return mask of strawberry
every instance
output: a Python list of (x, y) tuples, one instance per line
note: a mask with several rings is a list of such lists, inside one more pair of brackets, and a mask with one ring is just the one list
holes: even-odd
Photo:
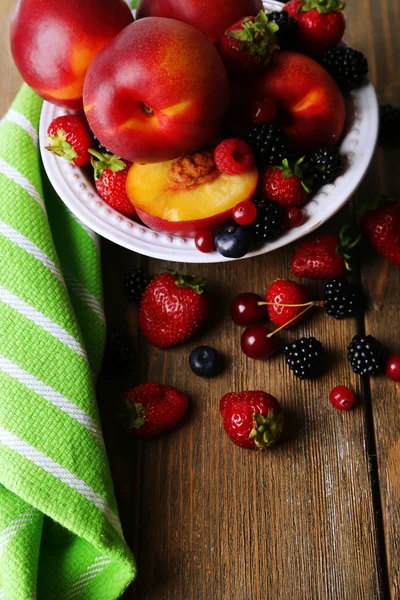
[(50, 124), (47, 131), (49, 143), (46, 149), (59, 156), (64, 158), (78, 166), (84, 166), (90, 162), (89, 148), (93, 143), (93, 139), (86, 121), (82, 114), (78, 113), (76, 114), (69, 114), (55, 118)]
[(299, 277), (306, 277), (316, 279), (331, 279), (342, 276), (345, 273), (346, 269), (351, 270), (350, 262), (351, 256), (351, 250), (360, 242), (360, 237), (353, 239), (347, 232), (348, 228), (344, 227), (339, 235), (322, 235), (310, 238), (300, 244), (291, 261), (291, 269), (294, 274)]
[(126, 192), (126, 181), (128, 173), (132, 163), (121, 159), (118, 156), (91, 149), (90, 152), (92, 156), (91, 162), (94, 169), (95, 184), (99, 194), (108, 205), (127, 217), (133, 219), (137, 218), (137, 213)]
[[(310, 305), (308, 291), (302, 286), (289, 280), (278, 280), (272, 283), (267, 291), (266, 298), (268, 305), (268, 313), (270, 321), (278, 326), (285, 326), (285, 328), (292, 328), (299, 324), (302, 319), (302, 314), (307, 310)], [(294, 305), (292, 306), (283, 306), (285, 305)]]
[(220, 412), (222, 416), (225, 431), (230, 439), (237, 445), (247, 449), (260, 450), (270, 447), (280, 438), (283, 430), (283, 412), (277, 400), (270, 394), (260, 391), (248, 391), (239, 393), (229, 393), (223, 396), (220, 402)]
[(183, 417), (186, 412), (188, 405), (188, 398), (184, 393), (172, 387), (154, 383), (148, 382), (132, 388), (125, 393), (122, 400), (126, 410), (127, 420), (127, 426), (131, 435), (138, 437), (154, 437), (174, 427)]
[(377, 201), (372, 210), (365, 215), (362, 220), (361, 225), (362, 230), (378, 253), (394, 264), (400, 265), (400, 203), (390, 203), (379, 206), (381, 202), (388, 200), (384, 197), (380, 197)]
[(204, 292), (205, 279), (201, 278), (196, 278), (181, 275), (174, 271), (160, 275), (153, 279), (144, 292), (139, 308), (138, 321), (143, 334), (150, 343), (159, 348), (166, 348), (176, 345), (189, 339), (195, 334), (207, 318), (209, 310), (209, 298)]
[(280, 28), (276, 23), (268, 22), (268, 17), (263, 9), (256, 17), (252, 16), (243, 18), (230, 27), (224, 34), (221, 41), (220, 52), (223, 60), (227, 69), (231, 75), (251, 77), (261, 74), (267, 65), (272, 53), (277, 47), (274, 33)]
[(307, 201), (311, 190), (303, 180), (303, 174), (301, 166), (304, 159), (302, 158), (291, 167), (288, 160), (284, 159), (281, 166), (270, 166), (262, 173), (261, 189), (266, 199), (270, 201), (275, 201), (285, 207), (293, 206), (302, 207)]
[(285, 5), (284, 10), (299, 23), (298, 49), (313, 56), (318, 56), (327, 50), (339, 44), (344, 35), (346, 24), (342, 11), (345, 3), (341, 0), (291, 0)]

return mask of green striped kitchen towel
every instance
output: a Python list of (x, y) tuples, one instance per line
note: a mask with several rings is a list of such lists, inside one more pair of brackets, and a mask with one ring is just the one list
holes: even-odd
[(105, 323), (103, 314), (98, 241), (96, 235), (74, 217), (46, 183), (42, 172), (38, 147), (38, 126), (42, 100), (25, 84), (0, 125), (0, 599), (10, 600), (117, 599), (135, 576), (134, 563), (123, 537), (97, 410), (93, 382), (101, 362), (105, 336)]

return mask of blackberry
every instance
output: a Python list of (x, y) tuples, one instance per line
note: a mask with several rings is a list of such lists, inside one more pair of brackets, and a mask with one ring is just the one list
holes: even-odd
[(360, 335), (355, 335), (348, 347), (348, 358), (355, 373), (362, 375), (377, 375), (383, 371), (384, 363), (384, 353), (383, 348), (379, 342), (371, 335), (364, 336)]
[(320, 63), (333, 77), (343, 91), (347, 91), (357, 87), (362, 83), (369, 70), (367, 59), (361, 52), (345, 46), (338, 46), (328, 50), (321, 55)]
[(379, 106), (380, 114), (380, 125), (379, 136), (381, 141), (386, 142), (391, 142), (400, 143), (400, 108), (397, 108), (390, 104), (383, 104)]
[(286, 362), (296, 377), (301, 380), (310, 379), (317, 377), (322, 373), (323, 367), (322, 361), (324, 354), (323, 344), (314, 337), (302, 338), (285, 346), (284, 351)]
[(282, 231), (285, 219), (285, 212), (281, 205), (277, 202), (261, 199), (256, 201), (257, 211), (257, 215), (256, 220), (252, 223), (251, 228), (252, 237), (256, 241), (271, 241), (279, 237)]
[(124, 278), (122, 283), (123, 291), (127, 299), (132, 302), (140, 302), (142, 295), (152, 279), (152, 278), (147, 272), (140, 268), (132, 270), (128, 272)]
[(353, 316), (359, 308), (360, 302), (360, 296), (356, 287), (351, 284), (348, 280), (342, 278), (340, 279), (336, 279), (326, 282), (324, 290), (325, 309), (327, 314), (337, 319), (342, 319)]
[(107, 334), (106, 346), (104, 360), (104, 370), (107, 375), (117, 378), (120, 376), (127, 376), (132, 374), (134, 369), (136, 352), (133, 343), (129, 336), (121, 330), (117, 329), (112, 329)]
[(267, 14), (269, 22), (274, 22), (279, 26), (279, 30), (275, 34), (278, 45), (283, 50), (294, 49), (298, 38), (299, 28), (298, 22), (284, 10), (280, 11), (275, 11)]
[(331, 147), (323, 145), (319, 147), (308, 155), (306, 160), (307, 166), (307, 174), (312, 180), (313, 190), (327, 184), (333, 183), (342, 171), (344, 163), (339, 147)]
[(274, 124), (255, 125), (247, 134), (244, 139), (251, 147), (253, 151), (257, 165), (261, 168), (270, 165), (280, 165), (285, 158), (291, 157), (292, 153), (290, 143), (283, 129)]

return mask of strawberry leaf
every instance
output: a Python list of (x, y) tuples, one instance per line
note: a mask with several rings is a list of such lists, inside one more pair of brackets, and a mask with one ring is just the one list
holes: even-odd
[(112, 154), (107, 153), (103, 153), (97, 150), (93, 149), (89, 149), (89, 152), (92, 156), (91, 163), (94, 169), (94, 175), (96, 182), (100, 179), (102, 174), (105, 169), (109, 169), (113, 172), (123, 171), (127, 166), (125, 162), (117, 156)]
[(321, 14), (326, 14), (335, 11), (343, 10), (345, 7), (345, 2), (342, 0), (304, 0), (304, 4), (303, 4), (298, 8), (298, 12), (307, 12), (311, 10), (315, 9)]
[(253, 428), (250, 433), (249, 438), (254, 440), (257, 449), (262, 450), (275, 444), (275, 443), (281, 435), (283, 430), (283, 419), (284, 421), (283, 411), (276, 415), (273, 410), (270, 410), (267, 417), (265, 417), (259, 413), (253, 413)]
[(169, 270), (169, 273), (175, 277), (175, 282), (177, 287), (184, 288), (189, 288), (194, 290), (198, 295), (203, 295), (206, 281), (203, 277), (197, 277), (179, 274), (178, 272), (173, 270)]
[(278, 48), (275, 37), (275, 33), (279, 30), (279, 26), (275, 23), (269, 22), (267, 15), (264, 10), (260, 11), (255, 20), (249, 17), (244, 19), (241, 24), (241, 29), (231, 31), (225, 34), (230, 38), (238, 40), (240, 50), (248, 55), (257, 59), (265, 65), (267, 65), (273, 51)]

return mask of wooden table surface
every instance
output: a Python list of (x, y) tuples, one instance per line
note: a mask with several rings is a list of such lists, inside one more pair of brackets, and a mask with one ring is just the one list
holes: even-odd
[[(141, 265), (155, 273), (178, 265), (143, 258), (105, 241), (103, 245), (105, 295), (109, 325), (128, 329), (138, 346), (138, 381), (151, 380), (171, 384), (186, 391), (192, 400), (190, 414), (184, 425), (159, 441), (129, 442), (121, 434), (114, 415), (119, 392), (115, 385), (103, 380), (99, 394), (105, 431), (125, 535), (137, 558), (139, 574), (136, 584), (124, 594), (124, 600), (400, 600), (400, 388), (382, 377), (364, 381), (352, 373), (346, 358), (346, 347), (355, 333), (365, 331), (376, 336), (390, 349), (400, 351), (399, 303), (400, 297), (400, 270), (370, 254), (356, 280), (370, 298), (365, 318), (337, 322), (320, 312), (298, 329), (281, 337), (292, 340), (302, 335), (314, 335), (326, 345), (332, 364), (329, 374), (314, 382), (299, 382), (289, 373), (281, 355), (267, 362), (248, 361), (239, 348), (241, 330), (233, 325), (228, 314), (229, 301), (239, 292), (254, 291), (262, 294), (276, 277), (288, 277), (293, 246), (253, 260), (210, 266), (178, 266), (184, 272), (207, 276), (214, 301), (210, 326), (201, 336), (183, 346), (165, 352), (150, 347), (137, 335), (136, 308), (126, 302), (121, 292), (121, 278), (130, 267)], [(398, 0), (349, 0), (346, 10), (349, 43), (367, 54), (380, 100), (400, 104), (400, 6)], [(219, 399), (225, 392), (262, 388), (278, 397), (287, 414), (285, 439), (275, 449), (257, 454), (236, 448), (223, 433), (218, 410)], [(378, 150), (368, 175), (354, 201), (324, 228), (328, 231), (338, 230), (342, 222), (354, 221), (357, 202), (400, 189), (399, 151)], [(15, 0), (0, 0), (0, 115), (4, 113), (21, 83), (8, 49), (8, 27)], [(206, 382), (192, 375), (187, 364), (189, 351), (200, 343), (215, 345), (227, 358), (227, 370), (217, 378)], [(327, 394), (337, 384), (349, 384), (358, 394), (357, 408), (344, 415), (330, 407)], [(311, 284), (317, 298), (322, 286)]]

